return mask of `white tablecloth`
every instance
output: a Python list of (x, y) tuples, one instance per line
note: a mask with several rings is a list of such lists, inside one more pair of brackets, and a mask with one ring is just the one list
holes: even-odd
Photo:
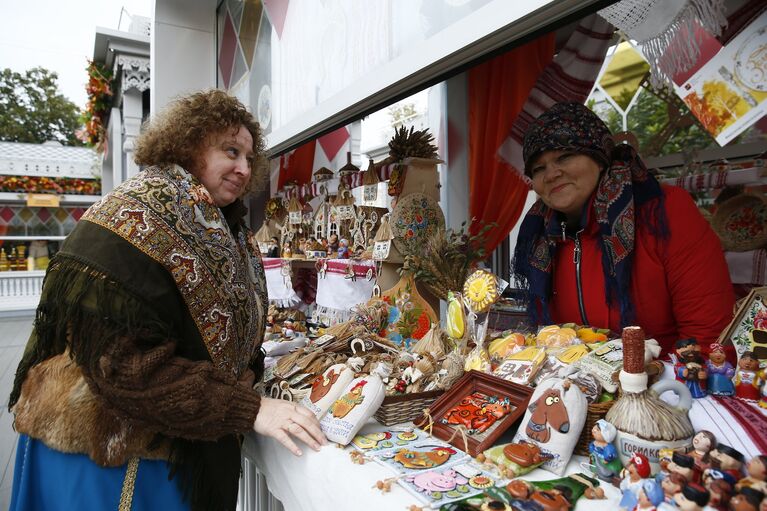
[[(363, 509), (367, 511), (380, 511), (403, 510), (412, 505), (422, 505), (417, 498), (395, 483), (389, 493), (384, 493), (374, 488), (376, 482), (396, 475), (393, 471), (372, 461), (359, 465), (352, 463), (349, 454), (351, 448), (342, 449), (333, 444), (324, 446), (318, 453), (303, 445), (304, 456), (296, 457), (271, 438), (252, 434), (245, 437), (244, 454), (253, 461), (266, 478), (270, 492), (284, 505), (285, 511), (339, 511)], [(614, 511), (620, 498), (620, 491), (610, 485), (601, 484), (610, 499), (599, 501), (589, 501), (582, 497), (579, 501), (574, 511)], [(538, 469), (523, 477), (529, 480), (542, 480), (555, 479), (560, 477), (546, 471)], [(579, 465), (587, 459), (576, 455), (568, 467), (567, 473), (583, 472)], [(362, 432), (369, 432), (386, 428), (372, 420)]]
[[(391, 492), (384, 494), (374, 488), (376, 481), (395, 476), (394, 472), (386, 467), (371, 461), (361, 465), (353, 464), (349, 456), (350, 448), (342, 449), (333, 444), (323, 447), (318, 453), (303, 445), (304, 456), (296, 457), (271, 438), (252, 434), (246, 437), (243, 454), (253, 461), (266, 478), (270, 492), (283, 503), (285, 511), (331, 511), (364, 509), (368, 511), (402, 510), (413, 504), (420, 505), (419, 500), (397, 484), (393, 484)], [(696, 431), (703, 429), (713, 432), (718, 441), (734, 447), (743, 453), (747, 459), (761, 453), (733, 417), (711, 397), (694, 400), (690, 416)], [(581, 498), (574, 511), (614, 511), (620, 499), (620, 491), (611, 485), (601, 484), (609, 499), (600, 501), (591, 501)], [(559, 477), (540, 468), (523, 477), (529, 480), (549, 480)], [(584, 472), (580, 464), (588, 460), (584, 457), (574, 456), (567, 468), (566, 474)], [(365, 433), (386, 429), (372, 419), (361, 432)], [(663, 378), (673, 378), (673, 370), (668, 364)]]

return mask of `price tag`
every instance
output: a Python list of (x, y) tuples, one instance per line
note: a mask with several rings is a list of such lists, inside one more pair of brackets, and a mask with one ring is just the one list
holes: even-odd
[(314, 343), (319, 346), (321, 346), (335, 339), (335, 335), (332, 335), (326, 334), (322, 336), (315, 339)]
[(374, 243), (373, 252), (372, 256), (374, 260), (385, 260), (389, 256), (391, 244), (391, 239), (386, 241), (377, 241)]

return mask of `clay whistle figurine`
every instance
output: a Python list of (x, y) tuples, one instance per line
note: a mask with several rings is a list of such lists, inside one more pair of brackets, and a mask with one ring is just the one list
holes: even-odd
[(764, 493), (767, 493), (767, 455), (758, 455), (754, 457), (747, 463), (746, 468), (747, 476), (739, 481), (734, 488), (738, 491), (745, 487), (753, 488)]
[(744, 351), (738, 362), (738, 368), (735, 374), (734, 384), (735, 388), (735, 395), (741, 399), (758, 400), (760, 393), (761, 376), (759, 372), (759, 361), (752, 351)]
[(761, 502), (764, 500), (765, 496), (763, 493), (755, 489), (746, 487), (742, 489), (731, 498), (729, 505), (729, 509), (732, 511), (759, 511)]
[(679, 339), (675, 345), (675, 350), (677, 361), (674, 367), (676, 379), (686, 384), (693, 398), (698, 398), (705, 397), (706, 393), (707, 374), (705, 361), (702, 355), (700, 346), (695, 338)]
[(677, 473), (684, 477), (688, 483), (699, 482), (700, 478), (700, 472), (695, 469), (695, 461), (693, 457), (679, 452), (673, 452), (672, 459), (668, 466), (669, 473)]
[(646, 479), (642, 481), (642, 485), (638, 495), (638, 502), (634, 510), (637, 511), (655, 511), (664, 501), (664, 493), (660, 485), (654, 479)]
[(716, 447), (717, 442), (715, 436), (709, 431), (704, 430), (697, 433), (693, 438), (692, 444), (693, 450), (688, 453), (695, 461), (696, 468), (701, 472), (710, 467), (710, 451)]
[(674, 501), (677, 507), (682, 511), (703, 511), (703, 509), (709, 501), (709, 493), (705, 488), (697, 484), (692, 483), (685, 486), (680, 493), (675, 496)]
[(708, 377), (707, 380), (707, 390), (709, 394), (720, 396), (731, 396), (735, 394), (735, 388), (732, 379), (735, 374), (735, 369), (726, 359), (725, 351), (722, 345), (718, 343), (713, 343), (710, 347), (710, 351), (706, 365)]
[(612, 442), (614, 441), (617, 433), (616, 428), (610, 423), (604, 419), (599, 419), (592, 429), (592, 434), (593, 440), (589, 445), (589, 453), (591, 466), (597, 477), (602, 480), (607, 482), (612, 483), (618, 478), (623, 467), (620, 461), (617, 451)]
[(710, 455), (713, 461), (712, 464), (721, 471), (730, 474), (736, 482), (741, 479), (744, 460), (744, 455), (732, 447), (719, 443), (716, 448), (711, 451)]
[(642, 454), (638, 453), (634, 453), (631, 457), (622, 473), (623, 477), (619, 487), (622, 492), (622, 497), (619, 505), (620, 509), (630, 511), (634, 509), (638, 502), (638, 493), (641, 488), (643, 479), (648, 478), (651, 472), (651, 468), (648, 459)]

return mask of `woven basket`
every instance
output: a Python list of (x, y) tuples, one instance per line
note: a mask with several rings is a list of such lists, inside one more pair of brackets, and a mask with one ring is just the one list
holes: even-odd
[(711, 225), (721, 240), (724, 250), (740, 252), (755, 250), (767, 245), (767, 199), (762, 193), (750, 192), (735, 196), (721, 204), (712, 217)]
[(381, 406), (374, 416), (379, 422), (387, 426), (413, 421), (423, 415), (423, 409), (427, 408), (445, 391), (439, 390), (432, 391), (398, 395), (386, 396)]
[(574, 454), (588, 456), (589, 452), (588, 448), (592, 438), (591, 431), (599, 419), (604, 419), (607, 413), (616, 401), (612, 400), (607, 402), (593, 403), (588, 405), (586, 420), (582, 431), (574, 450)]

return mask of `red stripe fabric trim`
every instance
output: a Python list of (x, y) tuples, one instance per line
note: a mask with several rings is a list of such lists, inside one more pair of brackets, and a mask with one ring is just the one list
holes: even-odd
[(760, 452), (767, 452), (767, 417), (759, 411), (754, 409), (753, 405), (747, 404), (736, 398), (714, 396), (715, 400), (721, 405), (736, 419), (743, 429), (749, 436)]

